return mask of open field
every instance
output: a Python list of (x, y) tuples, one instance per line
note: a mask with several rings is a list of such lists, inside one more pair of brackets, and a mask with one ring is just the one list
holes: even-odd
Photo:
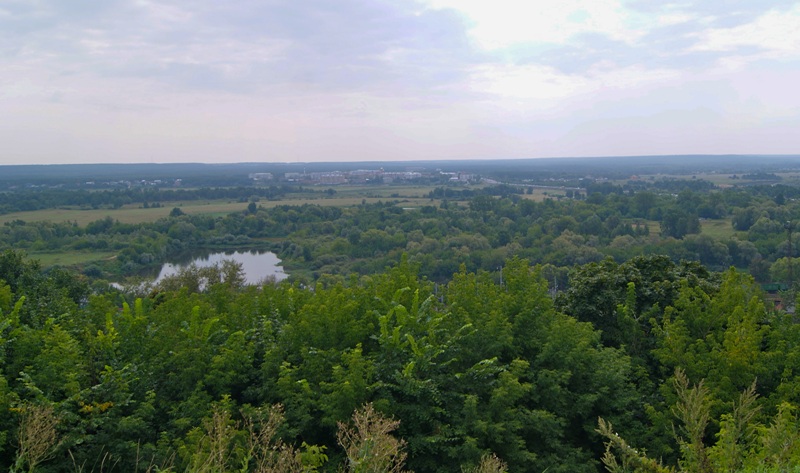
[(565, 197), (565, 191), (550, 189), (533, 188), (532, 193), (530, 194), (524, 194), (520, 196), (524, 198), (538, 202), (541, 202), (548, 198), (554, 198)]
[[(736, 233), (732, 226), (730, 217), (723, 219), (700, 219), (701, 234), (710, 236), (716, 239), (725, 240), (735, 235)], [(644, 222), (647, 226), (651, 235), (660, 235), (660, 224), (658, 221), (648, 220)]]
[[(172, 209), (177, 207), (187, 214), (202, 214), (214, 216), (222, 216), (246, 209), (248, 203), (224, 199), (219, 200), (204, 200), (161, 202), (161, 206), (156, 208), (143, 208), (140, 203), (126, 205), (116, 209), (105, 208), (93, 209), (69, 207), (9, 213), (0, 216), (0, 224), (16, 220), (31, 222), (43, 221), (52, 222), (74, 222), (82, 226), (94, 221), (109, 217), (122, 223), (135, 224), (154, 221), (168, 216)], [(270, 208), (283, 205), (296, 206), (307, 204), (326, 206), (351, 207), (365, 203), (375, 203), (379, 201), (398, 201), (398, 205), (408, 209), (430, 205), (439, 206), (442, 200), (427, 197), (437, 186), (406, 185), (408, 186), (340, 186), (330, 187), (336, 192), (332, 195), (321, 193), (295, 194), (295, 198), (271, 201), (261, 200), (256, 204), (262, 208)], [(531, 194), (523, 194), (522, 197), (540, 202), (548, 198), (564, 197), (565, 192), (561, 190), (534, 188)], [(483, 186), (472, 186), (472, 190)]]
[(710, 173), (697, 175), (697, 179), (704, 179), (722, 187), (738, 185), (764, 184), (769, 185), (779, 183), (779, 184), (796, 185), (800, 179), (800, 175), (796, 172), (786, 172), (782, 173), (774, 173), (782, 179), (778, 181), (752, 180), (743, 179), (740, 174), (738, 179), (734, 179), (732, 174), (716, 174)]
[[(743, 179), (740, 173), (735, 179), (733, 173), (721, 173), (707, 172), (689, 175), (679, 174), (669, 174), (643, 175), (639, 176), (640, 180), (649, 182), (656, 181), (663, 179), (690, 180), (695, 179), (708, 181), (722, 188), (731, 187), (736, 185), (773, 184), (777, 183), (791, 185), (797, 185), (800, 181), (800, 173), (794, 172), (774, 173), (782, 179), (778, 181), (754, 180)], [(615, 184), (622, 185), (627, 183), (628, 179), (611, 181)]]
[(724, 240), (728, 239), (736, 234), (736, 232), (732, 225), (730, 217), (725, 219), (704, 219), (700, 220), (701, 229), (701, 233), (712, 237), (716, 239)]
[[(22, 220), (28, 222), (42, 221), (57, 222), (74, 222), (82, 226), (108, 216), (122, 223), (134, 224), (154, 221), (168, 216), (172, 209), (177, 207), (187, 214), (204, 214), (219, 216), (245, 210), (248, 203), (221, 200), (219, 201), (183, 201), (162, 203), (162, 207), (154, 208), (143, 208), (138, 204), (124, 206), (118, 209), (92, 209), (64, 208), (10, 213), (0, 216), (0, 224), (16, 220)], [(331, 197), (318, 197), (257, 202), (259, 207), (270, 208), (283, 205), (298, 206), (306, 204), (347, 207), (368, 203), (391, 200), (402, 200), (401, 206), (410, 207), (429, 205), (438, 205), (438, 201), (422, 197), (380, 197), (338, 196)]]
[(70, 266), (108, 259), (114, 257), (116, 253), (112, 252), (85, 252), (67, 251), (65, 252), (55, 252), (39, 253), (33, 252), (28, 255), (32, 258), (39, 260), (43, 267), (49, 267), (57, 265), (62, 266)]
[(61, 222), (67, 221), (76, 223), (83, 226), (89, 223), (109, 216), (123, 223), (139, 223), (153, 221), (168, 216), (173, 207), (180, 207), (185, 213), (228, 213), (238, 210), (244, 210), (247, 204), (241, 203), (215, 202), (194, 202), (183, 204), (185, 203), (165, 203), (163, 208), (141, 208), (138, 204), (125, 206), (118, 209), (90, 209), (64, 208), (10, 213), (0, 216), (0, 224), (18, 219), (28, 222), (40, 221)]
[(290, 199), (278, 201), (263, 201), (258, 203), (259, 207), (269, 208), (284, 205), (297, 206), (307, 204), (326, 206), (352, 207), (364, 203), (372, 203), (399, 200), (412, 202), (418, 205), (431, 205), (431, 200), (427, 198), (386, 197), (364, 197), (356, 196), (350, 197), (336, 196), (336, 197), (320, 199)]
[(339, 186), (334, 189), (336, 192), (336, 197), (373, 197), (386, 199), (387, 198), (424, 198), (438, 186), (419, 186), (409, 185), (407, 186)]
[(648, 229), (650, 235), (660, 235), (661, 230), (660, 227), (660, 222), (652, 220), (643, 220), (645, 221), (641, 221)]

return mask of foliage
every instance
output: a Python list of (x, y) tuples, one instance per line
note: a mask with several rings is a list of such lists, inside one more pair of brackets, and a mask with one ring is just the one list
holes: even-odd
[[(758, 420), (759, 407), (754, 385), (743, 391), (730, 412), (722, 414), (720, 423), (722, 427), (717, 435), (717, 442), (712, 446), (704, 445), (705, 432), (710, 419), (710, 392), (701, 382), (691, 387), (685, 374), (679, 370), (675, 376), (676, 403), (673, 407), (673, 413), (681, 426), (674, 432), (682, 450), (677, 472), (725, 472), (736, 473), (794, 471), (798, 468), (795, 445), (800, 436), (791, 414), (787, 416), (787, 405), (781, 406), (768, 428)], [(610, 423), (600, 418), (598, 431), (605, 439), (606, 450), (602, 460), (608, 472), (619, 473), (629, 471), (663, 473), (677, 471), (673, 467), (665, 466), (646, 455), (645, 451), (635, 449), (614, 431)]]
[[(560, 273), (515, 257), (505, 259), (499, 272), (471, 271), (463, 263), (444, 285), (420, 275), (424, 263), (402, 255), (393, 267), (365, 276), (321, 278), (312, 288), (291, 282), (250, 286), (241, 284), (239, 267), (220, 267), (207, 274), (196, 269), (158, 287), (129, 296), (109, 289), (89, 294), (81, 279), (66, 270), (46, 271), (14, 251), (1, 254), (0, 311), (0, 407), (52, 406), (57, 440), (34, 467), (45, 472), (83, 470), (101, 464), (122, 472), (169, 467), (176, 471), (332, 471), (364, 465), (359, 452), (380, 445), (387, 448), (380, 468), (447, 473), (464, 471), (597, 472), (600, 468), (711, 471), (793, 468), (800, 463), (798, 424), (800, 328), (789, 316), (769, 308), (753, 278), (734, 269), (715, 274), (697, 263), (675, 263), (665, 256), (640, 256), (621, 263), (608, 259), (575, 268), (568, 289), (554, 298), (548, 281)], [(16, 421), (0, 416), (0, 468), (29, 468), (31, 456), (14, 453), (24, 435)], [(384, 443), (365, 442), (372, 428)], [(600, 428), (606, 447), (598, 435), (597, 417), (610, 424)], [(629, 445), (647, 446), (648, 457)], [(612, 422), (621, 436), (610, 436)]]
[[(658, 462), (647, 457), (644, 451), (640, 451), (630, 445), (613, 430), (613, 425), (601, 418), (598, 419), (598, 432), (605, 440), (605, 451), (601, 460), (609, 473), (622, 473), (632, 471), (642, 473), (669, 473), (674, 471), (673, 469), (662, 465)], [(618, 452), (619, 458), (614, 453), (614, 451)]]
[[(732, 265), (748, 270), (762, 282), (770, 280), (769, 266), (787, 254), (785, 223), (800, 217), (800, 204), (790, 198), (781, 205), (775, 204), (776, 190), (765, 186), (723, 189), (700, 185), (702, 181), (674, 181), (617, 185), (608, 182), (586, 183), (587, 199), (550, 197), (541, 202), (521, 197), (523, 188), (503, 184), (483, 187), (439, 187), (430, 192), (430, 205), (410, 204), (402, 198), (341, 208), (306, 204), (258, 206), (256, 200), (273, 200), (300, 189), (293, 187), (172, 189), (116, 191), (51, 191), (68, 204), (73, 198), (92, 206), (114, 206), (113, 202), (148, 204), (207, 198), (230, 198), (242, 203), (240, 210), (228, 215), (201, 215), (175, 208), (169, 215), (151, 223), (125, 224), (115, 221), (113, 207), (108, 215), (82, 226), (74, 222), (8, 220), (0, 229), (0, 248), (15, 248), (52, 257), (54, 252), (99, 253), (113, 257), (74, 259), (91, 278), (115, 279), (155, 267), (193, 248), (267, 248), (278, 253), (293, 274), (309, 283), (328, 275), (373, 274), (394, 263), (405, 253), (420, 266), (420, 273), (442, 284), (464, 263), (469, 271), (496, 271), (506, 259), (515, 256), (561, 268), (600, 261), (609, 256), (619, 263), (641, 254), (664, 254), (674, 262), (696, 260), (717, 271)], [(16, 200), (43, 198), (35, 207), (57, 205), (49, 190), (38, 193), (20, 192)], [(792, 187), (782, 186), (781, 196), (796, 195)], [(701, 224), (701, 219), (712, 219), (713, 225)], [(731, 231), (718, 231), (724, 225)]]
[(404, 442), (395, 438), (390, 434), (399, 426), (399, 421), (386, 419), (377, 412), (370, 403), (353, 413), (353, 426), (348, 426), (340, 422), (337, 437), (338, 443), (345, 449), (347, 460), (347, 471), (354, 473), (404, 473), (403, 464), (407, 454), (403, 451)]

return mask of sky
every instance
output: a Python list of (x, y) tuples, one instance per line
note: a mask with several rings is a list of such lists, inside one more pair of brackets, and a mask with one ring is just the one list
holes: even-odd
[(800, 1), (733, 0), (255, 0), (0, 0), (0, 164), (199, 162), (294, 162), (471, 159), (696, 154), (800, 154)]

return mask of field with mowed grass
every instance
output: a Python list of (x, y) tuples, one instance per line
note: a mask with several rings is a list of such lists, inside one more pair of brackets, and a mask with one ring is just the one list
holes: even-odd
[(716, 239), (726, 240), (738, 233), (733, 228), (730, 217), (724, 219), (701, 219), (700, 222), (702, 234), (710, 236)]
[(83, 265), (87, 263), (114, 258), (117, 253), (111, 252), (78, 252), (72, 250), (64, 252), (44, 252), (40, 253), (34, 252), (28, 253), (32, 259), (39, 260), (43, 267), (60, 266), (68, 266)]
[(547, 199), (553, 199), (566, 198), (565, 191), (549, 189), (533, 188), (531, 194), (522, 194), (520, 197), (538, 202), (541, 202)]
[[(760, 184), (767, 185), (777, 184), (792, 185), (796, 185), (800, 184), (800, 173), (796, 172), (778, 172), (774, 173), (780, 180), (779, 181), (759, 179), (747, 178), (747, 173), (727, 173), (705, 172), (704, 173), (688, 174), (649, 174), (638, 176), (638, 180), (648, 182), (658, 181), (663, 179), (688, 181), (699, 180), (708, 181), (721, 188), (726, 188), (736, 186), (756, 185)], [(631, 179), (617, 179), (609, 182), (618, 185), (623, 185), (629, 182)]]
[[(216, 216), (223, 216), (234, 212), (247, 210), (248, 202), (218, 201), (185, 201), (161, 203), (162, 207), (152, 208), (144, 208), (139, 204), (127, 205), (117, 209), (95, 209), (63, 208), (9, 213), (0, 216), (0, 224), (17, 220), (28, 222), (44, 221), (53, 222), (74, 222), (82, 226), (94, 221), (109, 217), (122, 223), (134, 224), (154, 221), (169, 215), (173, 208), (178, 208), (186, 214), (204, 214)], [(364, 203), (375, 203), (379, 201), (399, 201), (398, 205), (405, 207), (417, 207), (427, 205), (438, 205), (440, 201), (422, 197), (402, 196), (340, 196), (336, 195), (332, 197), (313, 197), (272, 201), (261, 201), (256, 204), (262, 208), (270, 208), (283, 205), (296, 206), (307, 204), (326, 206), (352, 207)]]
[[(701, 234), (707, 235), (719, 240), (726, 240), (738, 233), (733, 229), (730, 218), (726, 218), (724, 219), (701, 219), (700, 224)], [(650, 234), (659, 235), (660, 233), (660, 223), (657, 221), (649, 220), (644, 222), (648, 227)]]
[[(369, 186), (342, 186), (334, 188), (336, 197), (358, 197), (393, 198), (423, 198), (427, 196), (435, 190), (436, 186), (377, 186), (373, 187)], [(479, 186), (474, 188), (481, 188)]]
[(47, 209), (32, 211), (18, 212), (0, 215), (0, 223), (21, 220), (28, 222), (40, 221), (61, 222), (75, 222), (79, 225), (83, 226), (89, 223), (109, 216), (119, 222), (133, 224), (154, 221), (168, 216), (173, 207), (178, 207), (186, 213), (228, 213), (246, 208), (248, 203), (212, 201), (196, 201), (192, 202), (168, 202), (157, 208), (143, 208), (138, 204), (127, 205), (117, 209), (91, 209), (69, 208)]

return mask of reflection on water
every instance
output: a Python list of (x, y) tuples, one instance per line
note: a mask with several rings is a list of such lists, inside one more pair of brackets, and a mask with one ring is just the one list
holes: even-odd
[(199, 267), (209, 267), (219, 264), (225, 260), (231, 260), (237, 263), (241, 264), (246, 284), (258, 284), (268, 278), (280, 281), (288, 277), (280, 264), (280, 260), (273, 252), (260, 252), (256, 251), (242, 252), (236, 251), (227, 253), (212, 253), (201, 256), (193, 255), (176, 262), (163, 265), (157, 277), (155, 282), (159, 282), (164, 278), (178, 273), (182, 269), (193, 264)]

